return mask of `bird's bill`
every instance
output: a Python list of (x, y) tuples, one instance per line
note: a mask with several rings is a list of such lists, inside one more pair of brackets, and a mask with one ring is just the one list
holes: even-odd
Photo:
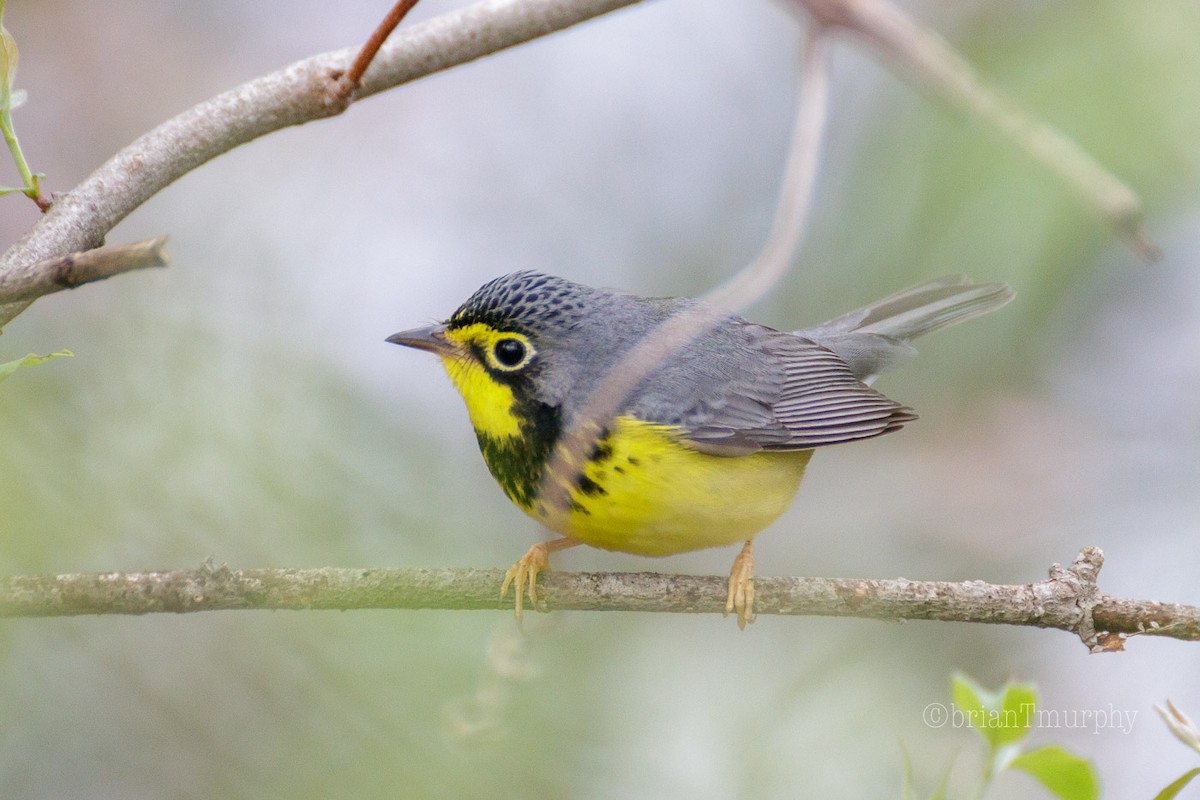
[(430, 352), (439, 355), (451, 355), (459, 349), (452, 343), (445, 339), (446, 325), (439, 323), (398, 332), (388, 337), (387, 342)]

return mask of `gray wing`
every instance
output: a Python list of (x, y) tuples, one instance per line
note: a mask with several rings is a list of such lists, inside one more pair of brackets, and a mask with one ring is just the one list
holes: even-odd
[(895, 402), (860, 381), (840, 356), (808, 339), (751, 325), (745, 327), (759, 329), (754, 336), (754, 355), (708, 385), (701, 395), (711, 399), (695, 406), (680, 420), (692, 445), (704, 452), (730, 456), (745, 455), (762, 450), (803, 450), (874, 437), (896, 430), (917, 417), (911, 409)]

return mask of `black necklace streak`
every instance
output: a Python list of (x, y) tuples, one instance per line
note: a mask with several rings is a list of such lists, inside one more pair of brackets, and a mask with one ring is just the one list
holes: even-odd
[(532, 400), (519, 391), (513, 391), (516, 398), (512, 411), (518, 417), (521, 434), (513, 438), (493, 437), (475, 430), (480, 449), (491, 473), (512, 501), (525, 508), (530, 508), (534, 505), (545, 466), (561, 434), (561, 416), (559, 408)]
[[(476, 430), (479, 446), (491, 473), (511, 500), (526, 509), (534, 507), (546, 465), (562, 433), (560, 408), (521, 397), (523, 393), (515, 392), (517, 398), (513, 410), (520, 421), (521, 435), (515, 438), (503, 438), (493, 437)], [(612, 457), (612, 447), (607, 443), (607, 429), (588, 457), (588, 463), (600, 464)], [(586, 496), (602, 496), (608, 494), (604, 488), (581, 473), (576, 477), (575, 486)], [(572, 510), (587, 514), (589, 510), (573, 500), (570, 504)]]
[[(494, 437), (475, 429), (476, 437), (484, 459), (495, 479), (513, 502), (525, 509), (531, 509), (535, 506), (545, 468), (563, 432), (561, 409), (537, 400), (533, 390), (534, 373), (524, 372), (511, 373), (485, 367), (492, 379), (512, 389), (514, 400), (510, 412), (517, 418), (520, 431), (517, 437)], [(589, 463), (598, 464), (612, 457), (612, 447), (607, 443), (608, 432), (607, 428), (600, 436), (588, 459)], [(586, 497), (607, 495), (606, 489), (581, 473), (575, 478), (575, 486)], [(501, 330), (497, 321), (486, 314), (475, 317), (460, 310), (450, 322), (452, 328), (480, 321)], [(475, 361), (482, 365), (489, 363), (480, 345), (473, 342), (470, 346)], [(570, 506), (575, 512), (590, 513), (579, 502), (572, 500)], [(510, 325), (502, 327), (530, 335)]]

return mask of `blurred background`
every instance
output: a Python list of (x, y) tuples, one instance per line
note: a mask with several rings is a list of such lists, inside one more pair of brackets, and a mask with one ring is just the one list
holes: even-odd
[[(636, 7), (373, 98), (341, 117), (262, 138), (184, 177), (114, 229), (110, 244), (170, 233), (171, 266), (42, 299), (0, 336), (0, 361), (70, 347), (76, 356), (20, 371), (0, 387), (0, 573), (11, 574), (192, 568), (210, 556), (233, 567), (507, 566), (544, 534), (505, 500), (482, 464), (462, 405), (435, 359), (383, 343), (391, 332), (447, 315), (486, 279), (528, 266), (644, 294), (701, 294), (750, 260), (767, 232), (792, 116), (801, 26), (772, 1), (665, 0)], [(899, 796), (906, 749), (926, 794), (952, 760), (957, 796), (967, 794), (981, 754), (973, 732), (923, 722), (926, 705), (948, 702), (949, 674), (961, 668), (992, 688), (1011, 677), (1036, 682), (1047, 709), (1132, 714), (1133, 726), (1040, 729), (1030, 737), (1096, 759), (1107, 798), (1149, 797), (1196, 762), (1152, 711), (1167, 698), (1200, 717), (1200, 652), (1194, 644), (1135, 637), (1124, 654), (1093, 656), (1064, 632), (968, 625), (764, 617), (744, 633), (721, 617), (566, 613), (534, 618), (521, 638), (509, 613), (369, 611), (10, 620), (0, 621), (0, 798), (155, 798), (288, 796), (778, 798)], [(1072, 194), (1005, 141), (913, 91), (849, 39), (838, 43), (832, 72), (834, 105), (809, 242), (785, 283), (747, 316), (784, 329), (815, 323), (918, 281), (955, 271), (1013, 284), (1018, 300), (1001, 312), (920, 342), (922, 356), (878, 385), (922, 414), (902, 435), (818, 453), (792, 510), (756, 540), (759, 574), (1030, 582), (1091, 544), (1107, 553), (1100, 588), (1113, 595), (1200, 604), (1200, 270), (1200, 7), (1189, 1), (941, 2), (903, 4), (953, 42), (990, 81), (1063, 130), (1145, 197), (1150, 231), (1166, 251), (1160, 265), (1140, 264)], [(388, 3), (116, 1), (97, 9), (64, 0), (11, 1), (4, 19), (22, 48), (18, 85), (30, 92), (15, 121), (27, 156), (50, 190), (65, 191), (148, 128), (221, 91), (313, 53), (361, 43)], [(578, 549), (555, 557), (556, 569), (727, 573), (733, 550), (654, 560)], [(14, 242), (37, 217), (31, 202), (5, 197), (0, 240)], [(1004, 775), (989, 798), (1038, 796), (1028, 776)], [(424, 0), (406, 26), (464, 4)]]

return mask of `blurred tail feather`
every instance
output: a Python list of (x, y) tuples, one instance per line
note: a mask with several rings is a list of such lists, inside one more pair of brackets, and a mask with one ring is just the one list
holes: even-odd
[(809, 339), (835, 352), (845, 360), (860, 379), (869, 382), (881, 372), (913, 356), (916, 351), (908, 343), (915, 338), (994, 311), (1014, 299), (1014, 292), (1004, 283), (974, 283), (965, 275), (957, 274), (942, 277), (910, 288), (838, 317), (814, 328), (796, 331), (796, 335)]

